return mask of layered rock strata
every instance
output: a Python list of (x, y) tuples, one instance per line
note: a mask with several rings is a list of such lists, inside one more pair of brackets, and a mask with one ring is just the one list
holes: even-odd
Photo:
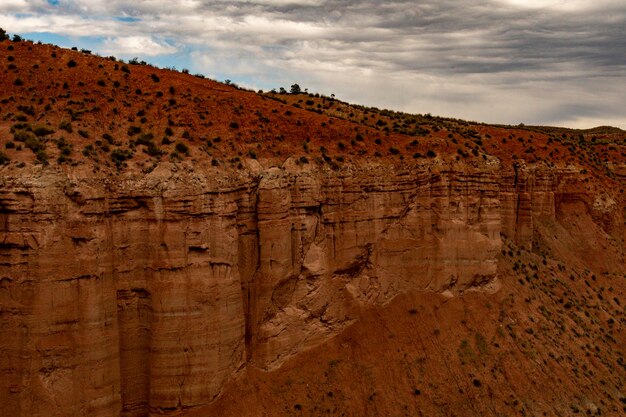
[(505, 235), (522, 245), (532, 246), (534, 221), (558, 221), (563, 205), (574, 205), (591, 212), (608, 233), (621, 233), (622, 213), (609, 196), (601, 198), (578, 192), (576, 172), (542, 167), (516, 167), (510, 170), (487, 165), (479, 168), (446, 166), (398, 169), (380, 166), (328, 172), (275, 168), (240, 174), (212, 171), (159, 169), (142, 177), (80, 178), (52, 169), (36, 170), (27, 175), (3, 175), (0, 189), (0, 403), (6, 416), (144, 416), (170, 413), (210, 403), (230, 379), (245, 365), (273, 370), (291, 356), (321, 343), (358, 319), (361, 308), (383, 304), (404, 291), (432, 291), (452, 296), (476, 289), (497, 290), (497, 258)]

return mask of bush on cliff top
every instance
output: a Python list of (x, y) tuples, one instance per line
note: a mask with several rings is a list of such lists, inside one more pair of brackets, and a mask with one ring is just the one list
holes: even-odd
[(111, 158), (118, 168), (127, 160), (132, 159), (133, 155), (132, 151), (120, 149), (118, 148), (119, 149), (114, 149), (111, 153)]

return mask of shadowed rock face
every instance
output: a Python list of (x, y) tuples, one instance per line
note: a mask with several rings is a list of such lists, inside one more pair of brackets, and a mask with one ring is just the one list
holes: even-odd
[(173, 412), (210, 403), (243, 366), (274, 370), (290, 357), (320, 344), (355, 322), (365, 307), (385, 304), (397, 295), (411, 291), (442, 293), (452, 298), (470, 290), (495, 291), (498, 287), (498, 259), (504, 235), (520, 246), (532, 246), (535, 221), (556, 223), (578, 211), (590, 213), (608, 234), (623, 240), (623, 210), (608, 196), (585, 195), (572, 172), (538, 167), (506, 170), (496, 166), (479, 168), (430, 167), (404, 171), (381, 166), (338, 171), (308, 171), (273, 168), (252, 174), (190, 171), (174, 173), (162, 167), (143, 177), (75, 179), (51, 170), (0, 179), (0, 396), (4, 416), (137, 416)]

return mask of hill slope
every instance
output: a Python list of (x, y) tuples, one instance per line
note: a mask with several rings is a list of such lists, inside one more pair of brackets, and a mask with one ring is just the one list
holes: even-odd
[(491, 126), (458, 120), (406, 114), (351, 105), (334, 99), (307, 94), (259, 94), (190, 75), (143, 65), (130, 65), (48, 45), (4, 41), (1, 48), (3, 67), (1, 108), (3, 112), (2, 139), (6, 142), (11, 140), (16, 147), (2, 150), (14, 162), (33, 162), (37, 155), (16, 150), (28, 137), (30, 148), (48, 163), (55, 161), (65, 164), (86, 164), (96, 169), (113, 168), (132, 156), (132, 168), (150, 169), (161, 161), (186, 159), (236, 167), (241, 159), (252, 156), (281, 164), (290, 155), (333, 164), (356, 162), (360, 159), (382, 160), (405, 164), (428, 159), (428, 150), (447, 159), (470, 161), (492, 155), (506, 162), (516, 158), (532, 162), (542, 161), (562, 165), (571, 163), (592, 167), (604, 172), (607, 164), (622, 165), (626, 154), (623, 131), (613, 128), (598, 128), (585, 131), (543, 127), (524, 128)]

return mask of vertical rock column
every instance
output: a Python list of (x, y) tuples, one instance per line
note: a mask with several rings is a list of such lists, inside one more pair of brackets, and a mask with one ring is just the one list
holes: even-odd
[[(7, 392), (3, 388), (2, 399), (3, 415), (29, 416), (70, 416), (87, 415), (104, 417), (118, 414), (121, 406), (120, 397), (118, 347), (116, 320), (116, 293), (111, 274), (107, 269), (107, 243), (104, 237), (102, 223), (96, 220), (86, 224), (79, 208), (59, 192), (58, 184), (47, 183), (44, 178), (39, 186), (34, 186), (27, 191), (30, 201), (30, 210), (23, 215), (5, 206), (6, 214), (1, 241), (11, 242), (12, 249), (3, 252), (3, 263), (0, 276), (5, 284), (0, 289), (1, 311), (0, 338), (10, 337), (9, 348), (1, 345), (3, 367), (9, 365), (12, 369), (5, 374), (9, 377), (8, 398), (4, 398)], [(6, 306), (10, 306), (15, 317), (5, 317)], [(5, 362), (5, 354), (13, 358), (11, 362)]]
[(225, 383), (241, 365), (244, 359), (244, 316), (238, 265), (238, 252), (237, 207), (233, 193), (209, 193), (197, 196), (186, 202), (180, 199), (189, 198), (175, 195), (163, 199), (164, 215), (158, 236), (151, 236), (151, 240), (159, 249), (146, 269), (152, 273), (148, 279), (152, 308), (150, 371), (150, 411), (155, 414), (206, 404), (216, 397)]
[(260, 328), (261, 324), (268, 321), (276, 312), (273, 307), (272, 296), (275, 288), (279, 283), (293, 276), (292, 226), (292, 218), (290, 217), (291, 195), (289, 180), (285, 176), (268, 173), (266, 177), (262, 179), (259, 185), (257, 207), (259, 242), (259, 270), (254, 283), (254, 289), (250, 307), (251, 337), (252, 360), (261, 363), (266, 362), (268, 356), (275, 350), (271, 343), (267, 343), (267, 338), (273, 336), (272, 331), (281, 332), (280, 327), (269, 331), (265, 329), (261, 335)]

